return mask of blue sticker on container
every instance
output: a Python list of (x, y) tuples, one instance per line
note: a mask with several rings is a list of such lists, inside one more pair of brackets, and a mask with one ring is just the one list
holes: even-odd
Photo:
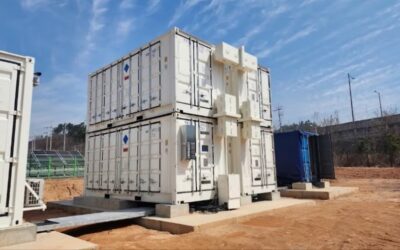
[(124, 145), (125, 143), (126, 145), (129, 139), (127, 135), (126, 134), (123, 138)]
[(125, 64), (124, 69), (125, 72), (127, 73), (129, 69), (129, 65), (127, 64)]

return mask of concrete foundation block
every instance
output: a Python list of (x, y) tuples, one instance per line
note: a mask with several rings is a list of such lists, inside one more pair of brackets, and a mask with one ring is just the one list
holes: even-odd
[(297, 182), (292, 184), (292, 189), (301, 190), (312, 190), (312, 183), (304, 182)]
[(166, 218), (170, 218), (186, 215), (190, 214), (189, 213), (189, 204), (178, 204), (174, 205), (168, 204), (157, 204), (156, 207), (156, 216)]
[(102, 197), (88, 196), (81, 196), (77, 197), (74, 197), (73, 203), (76, 205), (99, 209), (100, 210), (117, 210), (126, 209), (130, 208), (137, 207), (137, 205), (134, 201), (124, 200), (113, 198), (109, 198), (107, 199)]
[(241, 196), (240, 199), (240, 204), (241, 206), (248, 205), (252, 203), (252, 196)]
[(0, 228), (0, 247), (10, 246), (13, 245), (18, 244), (35, 241), (36, 239), (36, 225), (35, 225), (31, 223), (24, 223), (24, 224), (17, 226), (10, 227), (4, 228)]
[(330, 182), (328, 181), (323, 181), (319, 182), (319, 187), (325, 188), (329, 188), (330, 186)]
[(258, 194), (258, 198), (261, 200), (275, 201), (276, 200), (280, 199), (280, 197), (281, 197), (279, 192), (275, 191), (273, 192)]

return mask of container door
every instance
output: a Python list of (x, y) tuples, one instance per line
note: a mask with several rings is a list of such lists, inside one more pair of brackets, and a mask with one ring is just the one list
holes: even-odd
[(117, 166), (116, 167), (117, 161), (117, 155), (116, 138), (117, 134), (116, 132), (112, 132), (111, 134), (110, 132), (109, 145), (109, 167), (108, 189), (112, 191), (115, 187), (115, 181)]
[(259, 69), (259, 76), (258, 74), (259, 83), (261, 90), (261, 114), (262, 119), (267, 120), (271, 120), (271, 110), (270, 89), (270, 84), (269, 73), (264, 70)]
[(96, 78), (97, 80), (96, 76), (92, 76), (90, 79), (89, 100), (89, 123), (92, 124), (96, 123)]
[(131, 85), (130, 90), (131, 94), (130, 99), (130, 113), (134, 113), (139, 111), (139, 60), (139, 54), (135, 54), (131, 59), (130, 76)]
[(102, 120), (102, 105), (103, 95), (102, 91), (103, 85), (103, 80), (102, 73), (98, 73), (96, 79), (96, 100), (95, 98), (96, 104), (96, 120), (95, 118), (96, 123), (101, 122)]
[(94, 174), (93, 174), (95, 159), (94, 160), (95, 154), (95, 136), (92, 136), (88, 138), (87, 155), (87, 160), (86, 179), (86, 188), (92, 189), (93, 188), (94, 178)]
[(161, 124), (159, 123), (155, 123), (150, 125), (150, 180), (150, 191), (153, 192), (159, 192), (161, 187), (161, 182), (160, 184), (161, 176)]
[(190, 43), (189, 39), (178, 35), (175, 36), (176, 40), (176, 75), (177, 79), (176, 94), (177, 102), (189, 104), (194, 104), (192, 98), (192, 73), (191, 75), (192, 69), (192, 55)]
[(150, 140), (150, 125), (145, 125), (140, 127), (140, 164), (139, 169), (140, 167), (139, 173), (140, 171), (139, 183), (140, 191), (143, 192), (147, 192), (149, 191), (150, 181), (149, 183), (150, 177), (150, 145), (151, 147)]
[(117, 116), (117, 106), (118, 88), (118, 67), (117, 65), (113, 65), (111, 69), (111, 111), (110, 119), (115, 119)]
[(214, 188), (214, 158), (213, 154), (214, 150), (213, 141), (213, 125), (208, 123), (200, 122), (198, 124), (199, 155), (199, 176), (200, 190), (210, 190)]
[[(19, 100), (15, 100), (16, 96), (16, 87), (19, 81), (18, 74), (19, 66), (10, 63), (0, 62), (0, 139), (0, 210), (0, 214), (7, 213), (7, 201), (8, 185), (10, 180), (9, 177), (14, 178), (14, 176), (9, 176), (9, 170), (13, 168), (13, 164), (10, 160), (10, 157), (15, 157), (12, 147), (17, 148), (18, 146), (18, 142), (16, 145), (12, 142), (18, 128), (16, 123), (15, 114), (11, 113), (18, 110), (15, 104), (20, 102)], [(20, 96), (22, 95), (19, 89), (18, 91)]]
[(101, 150), (100, 152), (101, 146), (101, 141), (102, 137), (103, 136), (99, 135), (95, 137), (94, 147), (95, 145), (94, 152), (94, 157), (93, 176), (93, 188), (95, 189), (99, 189), (100, 181), (100, 160), (101, 154), (100, 156)]
[(319, 135), (318, 138), (318, 150), (319, 154), (318, 155), (319, 175), (319, 179), (335, 179), (335, 174), (333, 156), (333, 149), (332, 145), (331, 136), (329, 135)]
[(129, 163), (130, 137), (130, 133), (129, 129), (125, 129), (120, 132), (120, 141), (121, 145), (120, 150), (121, 157), (120, 180), (120, 187), (121, 191), (128, 191), (129, 177)]
[(251, 139), (250, 142), (250, 166), (251, 170), (252, 186), (261, 186), (262, 184), (263, 171), (261, 163), (261, 140), (259, 139)]
[(141, 54), (141, 83), (140, 81), (141, 87), (141, 110), (145, 110), (150, 108), (150, 80), (151, 76), (150, 67), (150, 48), (146, 48), (148, 49), (143, 50)]
[(212, 94), (211, 71), (211, 49), (197, 42), (192, 45), (195, 46), (195, 51), (197, 51), (196, 58), (197, 65), (195, 67), (198, 96), (198, 106), (206, 108), (212, 108)]
[(178, 134), (177, 141), (178, 145), (177, 146), (178, 153), (177, 155), (178, 159), (178, 163), (176, 175), (176, 182), (177, 192), (194, 192), (197, 188), (195, 184), (197, 179), (195, 170), (196, 166), (196, 159), (189, 160), (183, 159), (183, 151), (182, 147), (184, 143), (182, 138), (183, 128), (184, 125), (195, 125), (194, 121), (190, 121), (179, 119), (176, 121), (177, 131), (177, 136)]
[(104, 102), (103, 100), (104, 106), (103, 116), (102, 120), (105, 121), (110, 120), (110, 116), (111, 100), (111, 94), (110, 90), (111, 84), (111, 68), (108, 68), (105, 72), (103, 78), (104, 76), (103, 83), (103, 96)]
[(265, 177), (266, 181), (265, 184), (268, 185), (275, 185), (276, 181), (275, 165), (274, 160), (274, 154), (273, 137), (273, 133), (268, 131), (262, 131), (261, 136), (262, 136), (263, 146), (263, 151), (264, 155), (263, 159), (265, 171)]
[(161, 48), (160, 43), (156, 43), (150, 47), (151, 53), (151, 62), (150, 67), (151, 74), (150, 95), (150, 106), (151, 108), (159, 106), (161, 101), (161, 58), (160, 60), (161, 52)]
[(109, 164), (109, 134), (105, 134), (103, 135), (102, 136), (102, 143), (101, 147), (102, 157), (101, 162), (102, 160), (102, 167), (101, 172), (102, 170), (101, 179), (101, 189), (103, 190), (107, 190), (108, 188), (109, 172), (108, 174)]
[(122, 88), (121, 115), (125, 116), (130, 113), (129, 112), (130, 104), (130, 92), (131, 82), (130, 71), (131, 73), (130, 66), (131, 68), (130, 58), (127, 58), (122, 64), (122, 80), (121, 78), (122, 84)]
[(257, 71), (247, 72), (247, 82), (248, 98), (251, 102), (252, 101), (259, 103), (259, 92), (257, 80)]
[(128, 144), (129, 142), (129, 159), (128, 190), (131, 191), (137, 191), (138, 187), (138, 152), (139, 148), (138, 139), (138, 135), (139, 129), (136, 127), (130, 129), (130, 134)]

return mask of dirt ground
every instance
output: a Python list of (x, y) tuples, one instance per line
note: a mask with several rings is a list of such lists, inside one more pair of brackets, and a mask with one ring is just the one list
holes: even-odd
[[(66, 233), (97, 244), (103, 249), (262, 249), (392, 249), (400, 249), (400, 168), (346, 168), (336, 169), (337, 180), (332, 181), (332, 185), (343, 186), (359, 186), (360, 192), (330, 201), (317, 201), (316, 206), (300, 206), (272, 211), (244, 222), (232, 225), (221, 225), (203, 232), (197, 232), (181, 235), (173, 235), (169, 233), (149, 230), (137, 225), (133, 225), (131, 221), (110, 225), (100, 225), (83, 227), (66, 231)], [(64, 198), (70, 191), (65, 191), (63, 186), (55, 182), (54, 190), (60, 192), (55, 196), (49, 194), (46, 198), (50, 200), (59, 196)], [(76, 181), (75, 186), (76, 190), (82, 190), (82, 184)], [(52, 190), (50, 181), (45, 188)]]

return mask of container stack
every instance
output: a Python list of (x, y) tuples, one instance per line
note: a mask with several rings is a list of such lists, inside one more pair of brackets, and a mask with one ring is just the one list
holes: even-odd
[(136, 50), (91, 74), (88, 80), (88, 121), (86, 151), (85, 192), (87, 196), (109, 197), (147, 202), (177, 204), (214, 199), (217, 195), (218, 177), (235, 174), (239, 176), (240, 196), (248, 196), (276, 191), (276, 178), (273, 148), (270, 96), (270, 81), (268, 69), (258, 66), (257, 58), (245, 52), (244, 48), (236, 48), (225, 43), (215, 46), (201, 40), (178, 29), (174, 29)]

